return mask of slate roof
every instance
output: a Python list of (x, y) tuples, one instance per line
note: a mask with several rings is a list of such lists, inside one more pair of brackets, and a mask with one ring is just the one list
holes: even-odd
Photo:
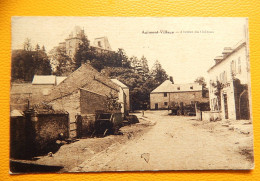
[[(70, 94), (82, 88), (86, 88), (90, 91), (92, 91), (102, 95), (109, 95), (110, 91), (113, 90), (118, 92), (119, 90), (119, 86), (114, 83), (109, 79), (101, 74), (89, 64), (83, 64), (83, 65), (71, 74), (57, 86), (53, 87), (50, 93), (46, 98), (45, 100), (47, 101), (51, 101)], [(106, 89), (103, 89), (100, 85), (100, 83), (110, 88)]]
[(60, 76), (50, 75), (34, 75), (33, 82), (32, 80), (32, 85), (57, 85), (61, 83), (61, 82), (67, 78), (67, 77)]
[[(231, 55), (240, 49), (244, 46), (246, 46), (246, 42), (242, 41), (243, 42), (240, 42), (232, 48), (229, 49), (229, 48), (224, 49), (224, 54), (226, 54), (226, 56), (222, 56), (222, 59), (218, 59), (220, 60), (216, 62), (207, 72), (209, 72), (219, 64), (224, 61)], [(219, 58), (221, 57), (219, 56), (218, 56)]]
[(62, 81), (66, 79), (68, 77), (62, 76), (56, 76), (56, 84), (59, 85)]
[(11, 117), (22, 117), (23, 116), (23, 112), (19, 110), (12, 110), (10, 114)]
[[(197, 83), (180, 84), (171, 84), (173, 83), (169, 80), (164, 81), (160, 86), (159, 86), (150, 93), (155, 93), (172, 92), (187, 92), (198, 91), (202, 91), (202, 86)], [(192, 90), (191, 88), (192, 86)], [(178, 89), (179, 87), (179, 91)]]
[(55, 85), (56, 83), (56, 76), (52, 75), (34, 75), (33, 82), (32, 80), (32, 85)]
[(120, 81), (116, 79), (111, 79), (111, 81), (115, 83), (121, 87), (122, 88), (129, 88), (127, 86)]

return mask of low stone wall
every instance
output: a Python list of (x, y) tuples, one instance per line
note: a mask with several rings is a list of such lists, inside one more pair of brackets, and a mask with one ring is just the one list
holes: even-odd
[(60, 139), (59, 136), (62, 132), (63, 136), (63, 140), (69, 138), (69, 115), (60, 113), (59, 114), (55, 113), (53, 114), (38, 114), (37, 116), (38, 120), (35, 123), (34, 130), (35, 128), (35, 140), (37, 148), (37, 152), (41, 152), (45, 150), (48, 150), (49, 145), (51, 144), (55, 144), (58, 139)]
[(212, 121), (216, 121), (221, 120), (221, 113), (216, 111), (202, 111), (201, 114), (201, 120), (204, 121), (208, 121), (208, 122)]
[[(15, 117), (11, 117), (10, 122), (10, 141), (11, 145), (10, 152), (12, 158), (30, 158), (39, 155), (57, 151), (56, 145), (56, 141), (60, 139), (65, 139), (69, 137), (69, 117), (68, 113), (62, 112), (42, 113), (38, 113), (34, 111), (25, 112), (24, 116)], [(62, 137), (60, 136), (61, 132), (63, 135)]]

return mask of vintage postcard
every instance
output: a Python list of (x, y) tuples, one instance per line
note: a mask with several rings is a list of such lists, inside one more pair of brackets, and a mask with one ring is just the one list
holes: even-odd
[(122, 171), (194, 170), (249, 170), (254, 168), (253, 138), (248, 26), (248, 18), (210, 18), (138, 17), (12, 17), (12, 46), (10, 108), (10, 173), (77, 172)]

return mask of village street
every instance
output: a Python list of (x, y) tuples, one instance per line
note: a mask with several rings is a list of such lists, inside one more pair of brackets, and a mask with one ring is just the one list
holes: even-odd
[[(222, 122), (205, 123), (195, 120), (195, 117), (172, 116), (168, 115), (168, 111), (146, 111), (144, 120), (150, 120), (154, 125), (150, 130), (137, 139), (133, 139), (124, 144), (115, 144), (89, 158), (82, 163), (70, 170), (70, 172), (100, 171), (151, 170), (181, 170), (204, 169), (238, 169), (253, 168), (252, 146), (253, 142), (252, 136), (252, 132), (241, 131), (234, 125), (227, 126)], [(248, 130), (252, 130), (252, 124), (242, 126)], [(140, 112), (137, 117), (142, 117)]]

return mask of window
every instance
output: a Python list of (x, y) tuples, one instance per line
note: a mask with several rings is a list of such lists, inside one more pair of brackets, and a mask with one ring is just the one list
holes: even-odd
[(223, 82), (226, 83), (227, 81), (227, 75), (225, 70), (223, 73)]
[(193, 86), (190, 86), (190, 89), (193, 89)]
[(238, 61), (238, 74), (241, 74), (241, 61), (239, 56)]
[(167, 106), (168, 104), (168, 102), (164, 102), (164, 105)]
[(177, 87), (177, 90), (180, 90), (180, 87)]
[(219, 81), (222, 83), (226, 83), (226, 72), (225, 71), (223, 72), (219, 75)]
[(164, 97), (167, 97), (167, 93), (164, 93)]
[(236, 75), (236, 62), (233, 60), (232, 59), (231, 66), (231, 71), (232, 75)]
[(98, 46), (101, 47), (101, 41), (98, 41)]

